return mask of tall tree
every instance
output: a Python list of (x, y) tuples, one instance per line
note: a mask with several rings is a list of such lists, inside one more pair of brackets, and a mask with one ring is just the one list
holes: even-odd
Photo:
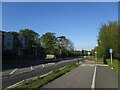
[(112, 48), (113, 50), (113, 55), (116, 59), (117, 58), (119, 57), (118, 50), (118, 37), (120, 33), (118, 33), (118, 23), (116, 22), (109, 22), (109, 24), (103, 24), (100, 29), (100, 31), (98, 37), (98, 45), (97, 50), (100, 52), (98, 53), (102, 55), (105, 54), (109, 59), (109, 49)]
[(43, 47), (46, 51), (47, 54), (55, 54), (55, 50), (56, 38), (55, 33), (48, 32), (46, 33), (45, 34), (41, 36), (40, 41), (41, 39), (41, 43)]
[(37, 48), (40, 48), (40, 35), (36, 32), (32, 30), (28, 29), (22, 29), (22, 31), (21, 29), (19, 33), (27, 39), (28, 43), (28, 48), (31, 53), (33, 49), (33, 46), (37, 46)]
[(58, 45), (60, 49), (59, 49), (62, 55), (64, 56), (68, 56), (68, 55), (70, 52), (71, 54), (74, 49), (73, 43), (67, 38), (64, 36), (61, 36), (57, 37), (57, 47)]
[(19, 34), (20, 33), (14, 32), (9, 32), (14, 36), (13, 43), (13, 48), (15, 51), (19, 51), (17, 50), (22, 47), (22, 46), (18, 38)]

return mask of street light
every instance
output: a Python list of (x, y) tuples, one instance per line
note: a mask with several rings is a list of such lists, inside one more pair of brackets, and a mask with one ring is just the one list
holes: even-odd
[(97, 63), (97, 51), (95, 51), (95, 55), (96, 61)]

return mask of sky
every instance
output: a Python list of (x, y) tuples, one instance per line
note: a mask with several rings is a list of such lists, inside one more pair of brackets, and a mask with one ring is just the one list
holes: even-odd
[(118, 6), (117, 2), (55, 2), (15, 2), (3, 2), (2, 5), (2, 30), (5, 31), (14, 31), (19, 32), (19, 30), (28, 28), (29, 29), (33, 30), (39, 34), (41, 36), (47, 32), (52, 32), (56, 33), (56, 36), (61, 36), (61, 35), (65, 36), (70, 39), (73, 43), (76, 50), (86, 49), (88, 50), (93, 49), (96, 45), (97, 47), (97, 37), (100, 30), (101, 25), (103, 24), (107, 24), (111, 21), (117, 21), (118, 19)]

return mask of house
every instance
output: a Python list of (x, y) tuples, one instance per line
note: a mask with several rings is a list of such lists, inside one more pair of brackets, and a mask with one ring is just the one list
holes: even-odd
[(26, 43), (25, 38), (21, 35), (19, 35), (18, 38), (21, 44), (21, 48), (23, 51), (26, 47)]
[(12, 50), (13, 48), (13, 37), (14, 37), (11, 33), (7, 32), (6, 34), (4, 31), (3, 35), (4, 34), (3, 42), (4, 40), (3, 44), (4, 42), (3, 46), (4, 44), (3, 49), (6, 50)]

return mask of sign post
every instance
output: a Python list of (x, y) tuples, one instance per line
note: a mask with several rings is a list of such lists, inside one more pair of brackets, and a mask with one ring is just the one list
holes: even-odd
[(109, 51), (111, 59), (111, 65), (112, 63), (112, 57), (113, 49), (111, 48), (110, 47)]

